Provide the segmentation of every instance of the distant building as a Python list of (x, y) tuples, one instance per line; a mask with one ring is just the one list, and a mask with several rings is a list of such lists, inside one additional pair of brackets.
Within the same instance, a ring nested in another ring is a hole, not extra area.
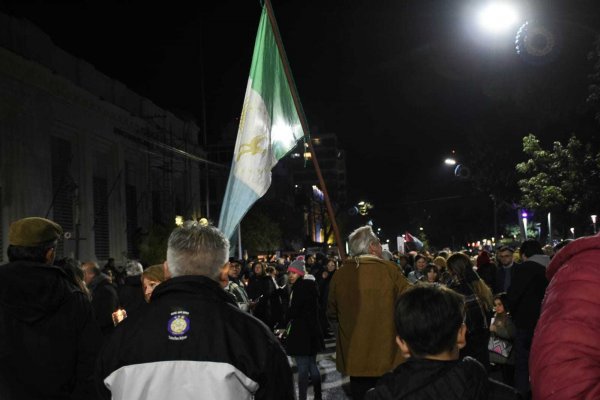
[(59, 250), (59, 256), (68, 255), (101, 261), (113, 257), (118, 261), (137, 256), (136, 244), (153, 225), (162, 224), (170, 229), (177, 214), (186, 218), (198, 218), (205, 215), (206, 152), (198, 144), (199, 128), (194, 121), (182, 119), (130, 90), (122, 83), (110, 78), (98, 71), (90, 64), (67, 53), (54, 45), (49, 36), (27, 21), (0, 14), (0, 249), (0, 261), (6, 261), (7, 234), (10, 222), (26, 216), (46, 216), (61, 224), (70, 238), (64, 241)]
[[(327, 212), (322, 189), (319, 184), (315, 169), (310, 158), (310, 153), (303, 153), (297, 152), (291, 155), (293, 166), (293, 180), (299, 201), (305, 208), (305, 233), (309, 242), (318, 243), (334, 242), (332, 226), (327, 217)], [(325, 134), (313, 134), (311, 139), (318, 161), (319, 166), (325, 182), (330, 199), (335, 208), (344, 206), (347, 200), (346, 164), (344, 151), (340, 147), (336, 135), (332, 133)]]

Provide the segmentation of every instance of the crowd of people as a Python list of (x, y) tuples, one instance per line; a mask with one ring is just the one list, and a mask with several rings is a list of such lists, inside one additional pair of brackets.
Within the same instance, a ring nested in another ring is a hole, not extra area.
[[(328, 337), (336, 340), (336, 368), (350, 379), (351, 399), (585, 399), (600, 398), (600, 353), (598, 299), (600, 256), (600, 235), (584, 238), (549, 249), (534, 240), (525, 240), (518, 249), (505, 246), (471, 255), (462, 251), (387, 253), (370, 226), (359, 227), (348, 238), (350, 254), (345, 260), (317, 253), (259, 259), (229, 257), (229, 242), (216, 227), (189, 221), (172, 231), (164, 263), (145, 267), (133, 259), (120, 268), (111, 258), (102, 268), (96, 262), (54, 257), (63, 228), (44, 218), (31, 217), (15, 221), (9, 228), (8, 263), (0, 267), (0, 399), (81, 399), (110, 398), (305, 399), (312, 384), (314, 400), (323, 398), (321, 373), (316, 358)], [(297, 368), (297, 395), (288, 355)]]

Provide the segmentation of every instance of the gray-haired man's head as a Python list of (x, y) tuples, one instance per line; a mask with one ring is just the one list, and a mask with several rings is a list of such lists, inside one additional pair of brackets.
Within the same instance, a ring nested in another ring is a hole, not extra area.
[(358, 256), (368, 254), (372, 254), (382, 259), (382, 248), (379, 239), (375, 234), (370, 226), (366, 225), (357, 229), (349, 235), (349, 249), (352, 256)]
[(219, 273), (220, 268), (227, 262), (229, 251), (229, 241), (215, 226), (203, 225), (193, 221), (186, 221), (183, 225), (174, 229), (169, 238), (167, 252), (167, 259), (168, 269), (172, 277), (187, 275), (203, 275), (214, 279)]
[(132, 276), (138, 276), (142, 274), (143, 272), (143, 268), (142, 264), (135, 260), (129, 260), (126, 264), (125, 269), (127, 277)]

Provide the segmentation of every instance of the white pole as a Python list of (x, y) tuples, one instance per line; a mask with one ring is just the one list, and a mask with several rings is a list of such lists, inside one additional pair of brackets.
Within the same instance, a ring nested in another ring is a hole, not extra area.
[(238, 233), (238, 259), (241, 260), (242, 258), (242, 251), (241, 232), (241, 223), (238, 227), (237, 231)]

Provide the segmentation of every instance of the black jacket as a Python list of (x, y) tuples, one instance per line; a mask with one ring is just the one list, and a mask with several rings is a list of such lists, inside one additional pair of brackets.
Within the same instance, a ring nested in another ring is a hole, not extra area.
[(89, 286), (92, 298), (92, 304), (98, 325), (100, 327), (102, 334), (106, 337), (114, 330), (114, 324), (112, 318), (112, 313), (118, 309), (119, 304), (119, 300), (116, 288), (112, 284), (107, 276), (103, 274), (98, 274), (92, 281)]
[(288, 311), (288, 320), (290, 324), (290, 329), (286, 341), (286, 349), (289, 355), (302, 356), (315, 355), (324, 348), (323, 336), (319, 322), (319, 314), (318, 293), (315, 281), (300, 278), (292, 285), (292, 290), (290, 304)]
[(266, 324), (270, 329), (274, 329), (278, 322), (277, 317), (274, 313), (273, 304), (274, 296), (276, 288), (272, 278), (269, 276), (259, 276), (251, 279), (247, 289), (247, 293), (250, 299), (257, 301), (257, 303), (252, 314)]
[(98, 375), (101, 380), (100, 387), (109, 386), (111, 394), (103, 387), (104, 396), (117, 400), (183, 398), (250, 399), (253, 394), (255, 399), (294, 399), (292, 373), (285, 354), (276, 338), (263, 323), (239, 309), (232, 298), (213, 280), (200, 276), (182, 276), (165, 281), (154, 290), (150, 304), (118, 325), (101, 354)]
[(370, 400), (437, 400), (441, 399), (450, 400), (509, 400), (521, 398), (515, 389), (488, 378), (486, 371), (482, 365), (473, 358), (467, 357), (460, 361), (442, 361), (422, 359), (410, 359), (396, 368), (393, 372), (385, 375), (380, 379), (375, 388), (368, 392), (365, 399)]
[(125, 309), (128, 315), (132, 315), (133, 313), (138, 312), (139, 308), (144, 307), (147, 303), (145, 302), (141, 280), (142, 278), (140, 274), (135, 276), (129, 276), (124, 279), (124, 284), (118, 287), (117, 292), (120, 305), (123, 309)]
[(541, 305), (548, 282), (545, 275), (546, 271), (545, 266), (535, 261), (538, 258), (546, 257), (540, 255), (539, 257), (533, 256), (528, 260), (516, 266), (512, 277), (511, 285), (507, 293), (507, 304), (515, 325), (518, 329), (533, 330), (536, 325), (540, 315)]
[(33, 262), (19, 261), (0, 266), (0, 396), (1, 400), (42, 399), (96, 399), (93, 375), (100, 339), (100, 333), (95, 320), (90, 302), (85, 294), (71, 282), (61, 268)]

